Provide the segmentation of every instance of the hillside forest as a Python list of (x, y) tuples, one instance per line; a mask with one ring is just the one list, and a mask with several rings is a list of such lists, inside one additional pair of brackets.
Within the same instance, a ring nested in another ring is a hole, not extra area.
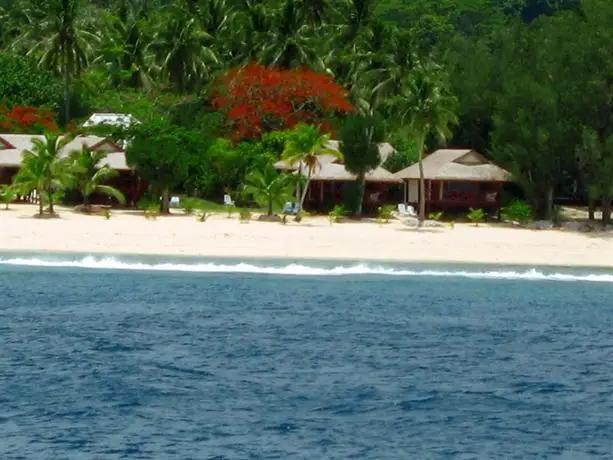
[(393, 172), (415, 162), (421, 155), (441, 146), (473, 148), (512, 172), (536, 219), (551, 219), (554, 202), (564, 199), (588, 203), (591, 211), (601, 207), (604, 221), (610, 221), (613, 184), (613, 1), (599, 0), (0, 0), (0, 130), (14, 132), (44, 132), (55, 126), (61, 130), (72, 131), (93, 112), (128, 112), (143, 123), (129, 134), (134, 141), (126, 156), (155, 186), (207, 197), (238, 189), (255, 170), (264, 181), (274, 160), (306, 146), (313, 154), (324, 139), (339, 138), (347, 146), (348, 164), (359, 178), (378, 161), (371, 145), (385, 139), (398, 149), (385, 166)]

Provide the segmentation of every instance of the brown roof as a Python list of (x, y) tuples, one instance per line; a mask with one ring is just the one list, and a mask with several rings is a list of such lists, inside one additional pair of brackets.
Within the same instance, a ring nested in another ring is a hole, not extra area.
[[(511, 179), (511, 174), (507, 171), (494, 164), (482, 155), (472, 150), (466, 149), (440, 149), (425, 157), (423, 161), (424, 177), (429, 180), (456, 180), (490, 182), (509, 182)], [(419, 170), (419, 164), (416, 163), (394, 174), (397, 179), (419, 179), (420, 175)]]
[[(97, 136), (78, 136), (66, 145), (62, 150), (60, 155), (64, 157), (69, 155), (73, 150), (79, 150), (83, 144), (96, 151), (102, 151), (107, 153), (107, 157), (103, 162), (118, 170), (130, 170), (131, 168), (127, 165), (124, 152), (122, 148), (112, 140)], [(13, 167), (17, 168), (21, 166), (23, 152), (32, 148), (32, 139), (37, 138), (44, 139), (44, 136), (38, 135), (12, 134), (0, 134), (0, 167)]]
[[(316, 181), (337, 182), (352, 182), (356, 180), (356, 176), (348, 172), (343, 164), (333, 163), (322, 163), (321, 166), (317, 167), (310, 179)], [(366, 174), (366, 182), (383, 183), (398, 183), (401, 181), (396, 178), (388, 171), (381, 167), (377, 167)], [(307, 173), (305, 169), (301, 173), (306, 177)]]
[[(384, 164), (389, 157), (396, 150), (388, 143), (378, 143), (381, 160), (381, 165)], [(290, 165), (285, 159), (275, 162), (274, 167), (279, 170), (293, 171), (298, 169), (298, 164)], [(327, 154), (322, 155), (318, 155), (319, 162), (323, 165), (323, 164), (335, 162), (342, 163), (342, 156), (340, 159), (333, 155)], [(340, 151), (340, 141), (336, 140), (330, 140), (325, 146), (326, 148), (331, 150)]]

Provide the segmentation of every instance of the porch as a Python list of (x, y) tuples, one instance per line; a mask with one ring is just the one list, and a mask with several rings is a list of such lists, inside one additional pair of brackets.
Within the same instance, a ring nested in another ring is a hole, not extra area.
[[(351, 197), (354, 192), (356, 185), (355, 181), (312, 181), (307, 192), (305, 200), (305, 209), (312, 211), (326, 213), (330, 211), (337, 205), (346, 203)], [(366, 182), (365, 187), (363, 205), (363, 212), (366, 214), (375, 214), (380, 206), (387, 203), (389, 194), (390, 184), (382, 182)]]
[[(496, 211), (500, 209), (502, 201), (503, 182), (480, 181), (436, 180), (425, 179), (426, 204), (427, 212), (454, 210), (464, 210), (470, 208), (480, 208), (491, 211)], [(420, 201), (419, 180), (409, 179), (405, 184), (405, 202), (418, 205)]]

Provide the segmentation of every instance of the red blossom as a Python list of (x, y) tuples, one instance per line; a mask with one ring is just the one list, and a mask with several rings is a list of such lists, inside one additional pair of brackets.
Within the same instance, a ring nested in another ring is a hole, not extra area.
[(337, 114), (353, 111), (353, 107), (347, 99), (347, 91), (335, 82), (331, 75), (314, 72), (305, 68), (289, 69), (268, 68), (257, 63), (251, 63), (247, 66), (232, 69), (220, 80), (217, 91), (213, 94), (212, 103), (215, 107), (225, 112), (233, 131), (232, 139), (239, 140), (258, 138), (268, 131), (275, 129), (288, 129), (301, 122), (320, 124), (325, 132), (332, 132), (333, 129), (329, 120)]
[(55, 114), (51, 111), (47, 109), (25, 106), (15, 106), (11, 108), (4, 106), (0, 106), (0, 128), (3, 132), (22, 134), (39, 134), (45, 131), (58, 131), (58, 127), (55, 121)]

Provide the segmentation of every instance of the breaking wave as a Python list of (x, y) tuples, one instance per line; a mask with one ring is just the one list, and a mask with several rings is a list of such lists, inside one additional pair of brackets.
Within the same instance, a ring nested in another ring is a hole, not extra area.
[(588, 282), (613, 283), (613, 273), (572, 273), (550, 272), (535, 269), (519, 270), (504, 269), (478, 270), (413, 269), (380, 265), (360, 264), (319, 267), (302, 263), (292, 263), (284, 265), (269, 265), (240, 262), (233, 263), (203, 262), (184, 263), (170, 262), (166, 263), (129, 261), (111, 257), (98, 257), (88, 256), (77, 259), (62, 259), (26, 257), (0, 258), (0, 265), (7, 265), (37, 267), (76, 268), (92, 269), (175, 272), (260, 274), (294, 276), (342, 276), (371, 275), (401, 277), (455, 277), (479, 279), (496, 279), (540, 281)]

